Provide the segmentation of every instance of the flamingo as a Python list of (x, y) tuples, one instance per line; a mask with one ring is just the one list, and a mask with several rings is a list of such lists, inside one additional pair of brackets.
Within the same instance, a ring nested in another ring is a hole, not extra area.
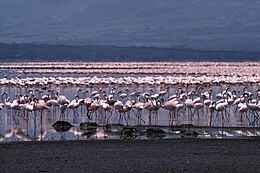
[[(112, 114), (112, 108), (109, 104), (105, 102), (101, 102), (99, 105), (102, 110), (104, 110), (104, 115), (105, 113), (104, 118), (104, 124), (103, 122), (104, 126), (106, 123), (108, 125), (109, 120)], [(110, 115), (107, 115), (107, 111), (109, 114)]]
[(126, 107), (126, 111), (127, 109), (128, 111), (127, 110), (128, 116), (127, 116), (129, 120), (130, 118), (130, 110), (132, 110), (132, 108), (135, 103), (135, 101), (134, 101), (129, 97), (124, 106)]
[(39, 100), (38, 98), (34, 98), (33, 110), (38, 111), (40, 111), (40, 116), (42, 121), (42, 116), (44, 115), (42, 115), (44, 110), (50, 110), (50, 107), (46, 105), (45, 101), (43, 100)]
[(155, 92), (151, 89), (150, 90), (150, 97), (152, 100), (156, 100), (160, 97), (159, 93), (152, 94)]
[(222, 126), (224, 126), (224, 111), (226, 113), (227, 112), (226, 109), (228, 107), (228, 103), (226, 102), (222, 102), (224, 103), (217, 103), (215, 107), (215, 109), (217, 112), (216, 118), (217, 117), (219, 116), (219, 113), (221, 113), (222, 122)]
[(120, 123), (121, 117), (122, 112), (123, 114), (123, 116), (126, 122), (127, 126), (129, 125), (128, 119), (126, 118), (125, 113), (129, 112), (129, 108), (127, 106), (123, 105), (123, 107), (117, 111), (120, 113), (120, 116), (118, 120), (118, 125)]
[(144, 105), (144, 103), (140, 101), (141, 95), (139, 94), (138, 98), (138, 102), (134, 102), (136, 103), (131, 107), (137, 110), (137, 114), (138, 122), (137, 124), (140, 125), (142, 125), (142, 121), (145, 125), (145, 122), (142, 118), (142, 114), (141, 113), (144, 108), (145, 103)]
[(259, 116), (258, 111), (260, 111), (260, 107), (255, 103), (248, 102), (252, 100), (250, 97), (251, 96), (252, 96), (250, 93), (246, 92), (244, 93), (245, 101), (245, 102), (252, 115), (254, 116), (254, 118), (253, 122), (251, 122), (252, 125), (256, 125), (254, 124), (259, 120)]
[(59, 105), (69, 104), (70, 102), (64, 95), (60, 95), (59, 92), (56, 92), (56, 93), (55, 97)]
[(208, 117), (209, 111), (209, 107), (213, 99), (212, 98), (212, 90), (210, 90), (205, 92), (202, 94), (202, 96), (204, 101), (203, 102), (204, 106), (205, 104), (206, 110), (206, 114)]
[(140, 96), (140, 92), (133, 92), (129, 94), (129, 96), (134, 98), (134, 102), (136, 103), (139, 96)]
[[(2, 101), (5, 107), (9, 110), (10, 110), (12, 105), (11, 101), (10, 103), (11, 99), (6, 92), (5, 92), (1, 94)], [(4, 96), (5, 94), (6, 98), (4, 100)]]
[(164, 88), (166, 89), (159, 92), (159, 96), (162, 97), (166, 95), (168, 92), (169, 94), (169, 89), (170, 87), (168, 85)]
[(59, 103), (60, 109), (60, 119), (64, 119), (65, 113), (65, 109), (66, 111), (68, 104), (69, 106), (70, 101), (63, 95), (60, 95), (59, 92), (56, 92), (55, 96), (54, 94), (54, 97), (57, 101), (58, 105)]
[(177, 109), (177, 106), (179, 102), (179, 99), (178, 101), (176, 97), (175, 99), (172, 99), (167, 101), (162, 104), (162, 108), (167, 109), (165, 110), (169, 110), (169, 116), (168, 114), (169, 118), (169, 124), (170, 126), (173, 125), (173, 121), (176, 115), (175, 113)]
[[(84, 102), (83, 98), (82, 100), (80, 100), (78, 95), (75, 95), (75, 99), (70, 102), (67, 106), (68, 109), (72, 109), (74, 114), (74, 116), (79, 116), (78, 112), (76, 112), (78, 111), (74, 109), (76, 109), (80, 106), (81, 102)], [(68, 113), (69, 115), (69, 112)]]
[(46, 105), (51, 108), (52, 107), (54, 107), (53, 112), (54, 114), (56, 111), (56, 107), (57, 109), (60, 105), (56, 99), (50, 99), (46, 101)]
[(123, 91), (118, 91), (118, 92), (117, 95), (118, 93), (118, 98), (122, 101), (126, 98), (127, 98), (129, 93), (129, 89), (126, 89), (126, 93), (121, 92)]
[[(93, 114), (94, 112), (95, 114), (95, 120), (97, 121), (98, 120), (98, 116), (97, 111), (99, 109), (100, 105), (99, 101), (100, 103), (100, 100), (98, 98), (94, 100), (93, 101), (90, 105), (88, 111), (88, 112)], [(89, 115), (88, 115), (89, 119), (94, 119)]]
[(240, 113), (240, 119), (242, 124), (243, 115), (245, 114), (245, 118), (246, 116), (248, 120), (249, 120), (247, 116), (247, 112), (249, 111), (249, 108), (248, 108), (246, 103), (239, 103), (238, 106), (239, 109), (238, 109)]
[(210, 113), (208, 117), (209, 117), (209, 126), (213, 125), (212, 124), (213, 112), (215, 111), (216, 105), (216, 101), (214, 100), (212, 100), (209, 106), (209, 109)]
[[(191, 119), (192, 121), (192, 114), (193, 116), (192, 109), (194, 109), (195, 108), (193, 100), (191, 98), (187, 98), (184, 102), (185, 107), (189, 108), (188, 109), (187, 115), (188, 121), (188, 125), (190, 122)], [(191, 92), (190, 93), (189, 91), (188, 96), (191, 96)], [(193, 91), (194, 93), (195, 95), (195, 91)]]
[(144, 109), (148, 110), (149, 112), (149, 120), (148, 124), (151, 125), (152, 123), (152, 112), (156, 113), (155, 114), (154, 116), (153, 114), (153, 116), (155, 120), (155, 124), (157, 124), (158, 120), (158, 110), (161, 108), (163, 100), (164, 99), (160, 100), (155, 100), (151, 99), (151, 97), (149, 96), (147, 97), (146, 98), (146, 102), (144, 104)]

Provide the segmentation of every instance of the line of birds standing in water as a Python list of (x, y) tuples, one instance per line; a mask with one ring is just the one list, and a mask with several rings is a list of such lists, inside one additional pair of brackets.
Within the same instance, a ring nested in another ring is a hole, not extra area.
[[(158, 112), (160, 108), (168, 110), (169, 126), (177, 125), (180, 118), (187, 119), (188, 124), (192, 123), (192, 118), (196, 115), (199, 123), (200, 116), (204, 116), (205, 112), (208, 120), (208, 125), (211, 126), (214, 120), (221, 119), (223, 125), (230, 120), (231, 111), (233, 111), (236, 117), (238, 113), (241, 122), (244, 118), (251, 126), (255, 126), (259, 125), (260, 98), (260, 89), (257, 89), (255, 97), (252, 92), (248, 92), (247, 87), (243, 88), (243, 93), (238, 93), (228, 87), (224, 92), (217, 93), (213, 101), (212, 90), (205, 91), (203, 87), (199, 87), (196, 91), (194, 90), (187, 92), (180, 88), (176, 89), (176, 94), (169, 96), (169, 86), (165, 86), (163, 90), (154, 94), (152, 89), (145, 93), (135, 92), (129, 93), (129, 89), (126, 89), (126, 92), (118, 91), (116, 87), (112, 88), (108, 94), (101, 88), (91, 92), (78, 90), (73, 100), (66, 99), (66, 96), (52, 90), (40, 89), (30, 90), (25, 94), (16, 94), (16, 99), (12, 100), (6, 91), (1, 94), (2, 102), (0, 105), (0, 110), (7, 109), (8, 114), (12, 113), (12, 116), (24, 116), (30, 113), (35, 116), (37, 112), (40, 112), (41, 118), (43, 115), (43, 111), (52, 109), (53, 113), (59, 112), (60, 116), (60, 120), (64, 120), (71, 109), (73, 112), (74, 116), (79, 116), (78, 109), (80, 106), (85, 112), (85, 117), (90, 121), (97, 122), (102, 125), (110, 123), (110, 121), (113, 116), (115, 111), (119, 122), (117, 123), (124, 122), (128, 125), (132, 124), (131, 119), (135, 118), (137, 121), (137, 125), (141, 125), (145, 124), (152, 125), (158, 125)], [(148, 122), (143, 119), (142, 116), (144, 110), (149, 111)], [(132, 110), (133, 114), (129, 114)]]

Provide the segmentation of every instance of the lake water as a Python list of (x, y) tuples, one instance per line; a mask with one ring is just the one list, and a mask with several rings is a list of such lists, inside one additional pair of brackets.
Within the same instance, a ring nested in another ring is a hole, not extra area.
[[(41, 112), (37, 111), (33, 112), (28, 112), (23, 110), (17, 111), (4, 109), (0, 111), (0, 138), (1, 142), (42, 140), (46, 141), (53, 140), (96, 140), (129, 139), (170, 139), (186, 137), (211, 138), (255, 138), (260, 136), (260, 125), (258, 113), (249, 111), (245, 114), (241, 114), (236, 108), (236, 106), (230, 105), (223, 114), (215, 112), (212, 115), (212, 121), (210, 124), (210, 111), (205, 106), (201, 110), (189, 112), (189, 109), (185, 108), (181, 109), (177, 114), (172, 123), (173, 127), (169, 125), (169, 111), (161, 108), (157, 111), (152, 111), (144, 110), (140, 112), (142, 119), (137, 118), (138, 115), (137, 110), (133, 109), (123, 115), (119, 121), (120, 113), (112, 109), (110, 113), (103, 110), (99, 110), (93, 113), (93, 119), (88, 121), (86, 109), (83, 105), (76, 109), (76, 113), (71, 110), (66, 110), (62, 120), (70, 123), (72, 127), (61, 130), (53, 127), (53, 124), (61, 119), (60, 113), (59, 109), (55, 108)], [(50, 89), (57, 91), (66, 96), (69, 100), (73, 100), (79, 89), (90, 92), (101, 89), (108, 95), (114, 86), (117, 91), (126, 92), (126, 88), (131, 93), (137, 91), (141, 93), (153, 91), (153, 93), (157, 93), (164, 89), (164, 86), (156, 85), (121, 86), (107, 85), (93, 85), (89, 86), (49, 86), (44, 92)], [(228, 87), (238, 93), (243, 93), (244, 87), (247, 87), (247, 91), (252, 92), (254, 99), (259, 85), (246, 86), (236, 85), (232, 86), (220, 85), (218, 86), (203, 86), (203, 91), (212, 90), (212, 99), (217, 101), (216, 94), (223, 91)], [(29, 88), (27, 87), (19, 88), (12, 86), (6, 86), (0, 86), (1, 93), (7, 92), (13, 101), (18, 93), (26, 94), (31, 89), (35, 90), (37, 87)], [(171, 85), (169, 91), (163, 98), (165, 102), (169, 96), (176, 94), (179, 87), (188, 92), (192, 90), (197, 90), (199, 86), (179, 86)], [(56, 75), (63, 77), (79, 77), (84, 75), (34, 74), (20, 77), (52, 77)], [(1, 75), (8, 74), (8, 77), (14, 77), (18, 74), (10, 74), (2, 71)], [(89, 122), (88, 126), (81, 126), (79, 124)], [(108, 123), (103, 117), (110, 117)], [(122, 77), (122, 75), (109, 75), (115, 77)], [(91, 127), (90, 123), (98, 123), (93, 125)], [(83, 98), (82, 92), (79, 97)], [(121, 101), (125, 103), (127, 99)], [(94, 73), (90, 76), (96, 76)]]
[[(134, 139), (170, 139), (186, 137), (211, 138), (254, 138), (259, 137), (260, 131), (259, 112), (255, 111), (248, 111), (244, 113), (239, 112), (236, 105), (230, 105), (222, 112), (210, 112), (209, 108), (204, 105), (203, 109), (198, 110), (185, 108), (173, 113), (173, 118), (170, 123), (169, 111), (165, 109), (161, 108), (157, 111), (153, 111), (143, 110), (140, 112), (133, 108), (128, 112), (121, 114), (112, 107), (109, 113), (99, 108), (96, 112), (90, 114), (93, 118), (88, 120), (86, 106), (81, 106), (74, 110), (66, 110), (62, 117), (58, 107), (53, 107), (49, 110), (44, 110), (42, 113), (38, 111), (28, 112), (24, 110), (17, 111), (4, 109), (0, 111), (0, 140), (3, 142), (17, 141), (50, 140), (102, 140), (123, 139), (127, 138)], [(11, 85), (0, 85), (0, 93), (7, 92), (13, 101), (18, 93), (27, 94), (30, 89), (34, 90), (38, 89), (42, 90), (42, 94), (35, 92), (35, 95), (39, 98), (50, 90), (54, 90), (54, 94), (58, 91), (61, 95), (65, 95), (70, 100), (75, 99), (75, 94), (79, 94), (80, 98), (85, 98), (84, 90), (90, 92), (97, 91), (101, 88), (104, 94), (108, 95), (115, 86), (117, 92), (121, 91), (125, 93), (129, 89), (129, 93), (136, 92), (144, 93), (148, 92), (152, 94), (159, 93), (160, 91), (165, 90), (165, 86), (156, 84), (154, 85), (130, 85), (126, 86), (120, 85), (92, 85), (49, 85), (45, 87), (18, 87)], [(118, 73), (92, 73), (88, 74), (74, 73), (67, 74), (63, 73), (22, 73), (16, 70), (6, 70), (2, 69), (0, 72), (0, 78), (15, 78), (19, 76), (20, 78), (35, 77), (71, 77), (75, 78), (82, 77), (108, 77), (119, 78), (131, 76), (136, 77), (157, 76), (159, 75), (126, 73), (122, 74)], [(212, 90), (212, 100), (218, 101), (217, 94), (222, 92), (229, 88), (236, 91), (238, 97), (243, 94), (245, 87), (247, 91), (253, 94), (252, 98), (256, 99), (256, 92), (260, 85), (257, 83), (242, 85), (209, 85), (203, 86), (203, 92)], [(169, 90), (167, 94), (161, 98), (165, 103), (168, 98), (178, 92), (180, 88), (187, 93), (193, 90), (198, 91), (199, 85), (176, 85), (174, 84), (169, 86)], [(57, 128), (54, 124), (61, 120), (69, 123), (73, 126), (68, 127), (63, 124)], [(180, 76), (185, 74), (179, 72), (171, 75)], [(161, 73), (160, 76), (164, 77), (170, 75)], [(121, 100), (124, 104), (128, 98)], [(169, 70), (174, 69), (169, 65)], [(191, 65), (189, 68), (196, 68)], [(196, 74), (201, 72), (197, 70)], [(141, 118), (137, 117), (141, 114)], [(84, 92), (78, 92), (80, 90)]]

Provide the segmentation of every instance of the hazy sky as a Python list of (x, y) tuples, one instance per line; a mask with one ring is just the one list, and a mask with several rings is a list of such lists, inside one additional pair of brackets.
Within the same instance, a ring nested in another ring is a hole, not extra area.
[(256, 0), (220, 0), (216, 1), (208, 0), (105, 0), (19, 0), (0, 0), (0, 42), (35, 43), (91, 45), (143, 46), (172, 47), (183, 47), (205, 49), (252, 50), (256, 51), (260, 46), (260, 1)]

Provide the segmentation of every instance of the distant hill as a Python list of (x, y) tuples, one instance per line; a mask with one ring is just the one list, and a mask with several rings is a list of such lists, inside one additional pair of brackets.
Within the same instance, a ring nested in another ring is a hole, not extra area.
[(160, 61), (167, 61), (171, 62), (178, 61), (244, 61), (260, 61), (260, 52), (232, 51), (219, 51), (207, 50), (181, 49), (166, 48), (146, 47), (127, 47), (105, 46), (79, 46), (57, 45), (46, 45), (24, 44), (0, 44), (0, 61), (84, 61), (99, 62), (103, 61), (107, 62), (112, 61), (116, 61), (120, 62), (127, 61), (141, 61), (145, 62)]
[(127, 47), (132, 46), (164, 47), (173, 48), (187, 48), (209, 50), (220, 50), (259, 51), (260, 43), (260, 4), (259, 0), (169, 0), (61, 0), (1, 0), (0, 7), (0, 43), (10, 43), (14, 42), (19, 43), (54, 44), (79, 45), (95, 45)]

